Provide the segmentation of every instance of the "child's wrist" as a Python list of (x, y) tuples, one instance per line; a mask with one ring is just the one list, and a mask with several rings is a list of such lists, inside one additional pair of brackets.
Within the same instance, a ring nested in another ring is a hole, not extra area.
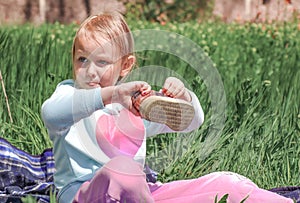
[(109, 86), (107, 87), (101, 88), (101, 97), (104, 105), (106, 105), (112, 103), (113, 96), (114, 92), (115, 86)]

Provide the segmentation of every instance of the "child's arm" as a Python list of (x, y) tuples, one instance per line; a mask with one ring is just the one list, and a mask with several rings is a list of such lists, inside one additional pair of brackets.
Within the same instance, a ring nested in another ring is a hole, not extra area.
[(105, 105), (114, 102), (120, 103), (134, 113), (134, 109), (131, 104), (131, 97), (134, 92), (139, 90), (144, 91), (149, 88), (148, 84), (144, 82), (135, 82), (125, 83), (117, 86), (113, 86), (101, 88), (87, 89), (77, 89), (73, 87), (73, 83), (70, 79), (69, 81), (65, 81), (59, 85), (51, 97), (47, 100), (46, 100), (42, 106), (42, 117), (49, 131), (61, 132), (69, 129), (72, 125), (80, 120), (89, 116), (94, 112), (99, 109), (103, 109)]
[(74, 82), (70, 79), (59, 84), (54, 92), (49, 99), (48, 99), (43, 103), (41, 112), (43, 120), (47, 128), (51, 131), (60, 132), (68, 130), (72, 125), (81, 119), (87, 117), (91, 114), (98, 109), (104, 108), (104, 105), (101, 99), (101, 89), (97, 88), (88, 90), (82, 89), (78, 89), (74, 88)]

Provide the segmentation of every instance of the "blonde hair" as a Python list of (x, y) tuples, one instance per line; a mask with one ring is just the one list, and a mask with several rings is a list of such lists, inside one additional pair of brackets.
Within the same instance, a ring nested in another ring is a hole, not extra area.
[[(116, 11), (111, 12), (104, 12), (97, 15), (90, 16), (90, 17), (83, 21), (76, 33), (73, 41), (72, 50), (72, 62), (74, 62), (75, 48), (75, 43), (76, 39), (82, 36), (89, 40), (93, 40), (101, 46), (100, 40), (103, 39), (107, 40), (118, 48), (122, 57), (130, 55), (133, 55), (134, 49), (134, 42), (133, 37), (131, 31), (122, 14)], [(73, 69), (73, 74), (75, 79), (74, 71)]]

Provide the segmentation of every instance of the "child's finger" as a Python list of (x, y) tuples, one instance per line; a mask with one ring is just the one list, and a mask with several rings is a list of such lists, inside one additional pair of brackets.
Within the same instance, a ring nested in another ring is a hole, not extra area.
[(140, 114), (138, 110), (132, 105), (129, 109), (130, 113), (131, 112), (136, 116), (140, 116)]
[(149, 84), (145, 82), (141, 81), (133, 81), (135, 82), (130, 82), (126, 84), (127, 86), (127, 90), (130, 92), (134, 92), (132, 93), (137, 92), (143, 90), (145, 91), (150, 88), (151, 88)]
[(166, 96), (170, 96), (172, 92), (174, 87), (173, 86), (172, 82), (171, 82), (169, 78), (169, 80), (167, 79), (164, 84), (163, 87), (162, 92), (163, 90), (163, 92)]
[(175, 89), (173, 93), (175, 99), (176, 98), (181, 97), (184, 93), (185, 92), (185, 88), (178, 88), (176, 89)]
[(163, 88), (163, 92), (166, 96), (173, 97), (174, 97), (182, 91), (183, 88), (184, 90), (184, 84), (178, 79), (174, 77), (168, 77), (165, 82)]
[(151, 86), (147, 83), (143, 83), (141, 90), (145, 91), (146, 90), (151, 90)]
[(168, 91), (166, 90), (170, 90), (169, 89), (172, 85), (172, 79), (168, 78), (167, 78), (164, 83), (163, 87), (163, 91), (166, 91), (164, 93)]
[(136, 91), (145, 90), (149, 89), (150, 88), (151, 88), (149, 84), (145, 82), (141, 81), (138, 81), (138, 83), (139, 83), (137, 88)]
[(143, 87), (140, 89), (140, 91), (142, 95), (143, 96), (144, 96), (150, 93), (151, 91), (151, 86), (149, 85), (147, 85)]
[(165, 96), (172, 97), (174, 96), (173, 93), (166, 89), (164, 89), (163, 93)]
[(165, 89), (164, 92), (165, 95), (170, 97), (174, 97), (180, 90), (177, 89), (179, 88), (174, 85), (173, 85), (168, 88), (170, 89)]

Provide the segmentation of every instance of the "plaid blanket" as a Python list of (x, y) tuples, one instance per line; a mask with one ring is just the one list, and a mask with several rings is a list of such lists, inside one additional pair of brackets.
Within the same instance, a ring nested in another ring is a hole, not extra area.
[[(30, 195), (35, 198), (38, 203), (50, 203), (50, 194), (56, 195), (57, 191), (53, 182), (53, 176), (55, 169), (54, 157), (53, 156), (52, 149), (46, 149), (42, 154), (35, 156), (27, 153), (11, 145), (7, 140), (0, 138), (0, 203), (22, 203), (22, 198), (28, 195)], [(276, 188), (270, 189), (271, 192), (274, 192), (280, 195), (294, 199), (296, 203), (300, 203), (300, 187), (280, 187)], [(151, 169), (146, 164), (145, 169), (146, 177), (148, 182), (156, 182), (157, 178), (157, 173)]]
[(22, 202), (21, 198), (27, 196), (25, 195), (30, 195), (36, 199), (40, 203), (50, 202), (50, 193), (55, 193), (56, 191), (53, 182), (53, 174), (55, 170), (54, 165), (54, 161), (53, 154), (51, 149), (47, 149), (41, 154), (37, 156), (34, 156), (23, 151), (17, 148), (10, 144), (6, 139), (0, 138), (0, 202)]
[(300, 186), (293, 186), (289, 187), (283, 187), (273, 188), (268, 191), (274, 192), (280, 195), (293, 199), (295, 202), (296, 203), (300, 203)]

